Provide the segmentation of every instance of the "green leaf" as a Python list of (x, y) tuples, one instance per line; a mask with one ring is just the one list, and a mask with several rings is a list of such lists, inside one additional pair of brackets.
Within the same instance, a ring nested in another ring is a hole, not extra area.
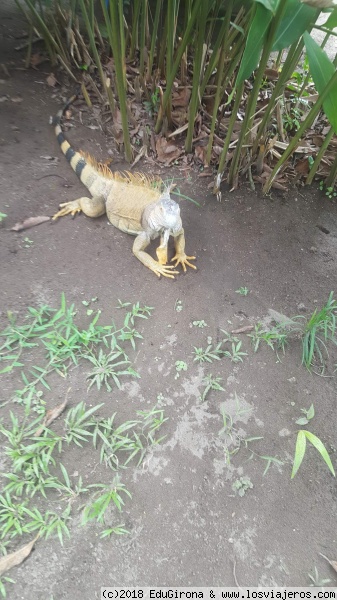
[(242, 58), (238, 74), (236, 80), (236, 87), (238, 87), (244, 80), (248, 78), (258, 65), (262, 49), (272, 17), (272, 12), (259, 3), (248, 33), (246, 45)]
[[(321, 95), (335, 73), (335, 67), (326, 54), (306, 31), (303, 36), (308, 57), (310, 71), (314, 81), (317, 90)], [(337, 83), (330, 92), (323, 103), (323, 107), (326, 115), (336, 134), (337, 132)]]
[(273, 13), (275, 13), (278, 5), (279, 4), (279, 0), (255, 0), (259, 3), (265, 7), (265, 8)]
[(335, 8), (332, 12), (327, 20), (323, 25), (326, 28), (331, 30), (337, 27), (337, 8)]
[(322, 441), (316, 436), (312, 433), (308, 431), (304, 431), (305, 436), (318, 451), (321, 455), (321, 456), (327, 465), (332, 474), (335, 476), (335, 472), (329, 455)]
[(295, 450), (295, 453), (291, 478), (294, 478), (302, 462), (305, 453), (306, 445), (306, 438), (304, 430), (300, 430), (298, 433)]
[(302, 417), (298, 419), (294, 422), (299, 425), (305, 425), (309, 423), (308, 418), (304, 417)]
[(310, 420), (314, 417), (315, 413), (314, 407), (313, 403), (308, 410), (307, 413), (307, 418)]
[(310, 24), (313, 24), (316, 20), (318, 12), (315, 8), (302, 3), (298, 0), (288, 0), (285, 12), (276, 30), (275, 39), (273, 47), (273, 51), (279, 51), (288, 47), (300, 39), (301, 35), (306, 31)]

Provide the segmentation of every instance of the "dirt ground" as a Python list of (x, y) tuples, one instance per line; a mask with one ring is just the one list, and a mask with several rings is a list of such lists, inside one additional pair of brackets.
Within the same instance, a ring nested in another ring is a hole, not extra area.
[[(81, 301), (98, 296), (102, 324), (119, 318), (118, 299), (154, 307), (153, 316), (137, 325), (143, 336), (131, 360), (141, 379), (125, 379), (121, 390), (86, 392), (86, 369), (81, 366), (71, 372), (67, 381), (57, 377), (47, 398), (47, 408), (60, 404), (68, 387), (70, 407), (84, 399), (90, 406), (104, 402), (104, 414), (117, 413), (118, 422), (133, 419), (137, 410), (147, 410), (158, 402), (169, 419), (161, 428), (166, 440), (147, 454), (141, 466), (126, 469), (122, 478), (133, 499), (126, 499), (122, 514), (112, 513), (114, 523), (124, 523), (130, 534), (101, 539), (99, 525), (80, 526), (80, 511), (75, 512), (70, 526), (71, 536), (62, 547), (57, 538), (39, 541), (27, 561), (7, 574), (16, 581), (6, 587), (9, 599), (99, 599), (100, 586), (233, 586), (308, 585), (315, 566), (321, 578), (331, 579), (327, 586), (337, 585), (336, 575), (319, 553), (336, 560), (336, 482), (316, 451), (309, 448), (296, 478), (290, 479), (299, 415), (313, 403), (316, 415), (308, 426), (325, 444), (336, 468), (336, 378), (310, 374), (301, 364), (300, 343), (291, 342), (281, 360), (267, 347), (254, 352), (247, 335), (239, 335), (246, 353), (241, 364), (226, 359), (200, 364), (194, 361), (193, 347), (206, 347), (209, 335), (215, 343), (222, 333), (267, 319), (271, 308), (285, 315), (308, 314), (325, 303), (331, 290), (336, 290), (337, 207), (314, 187), (290, 190), (286, 196), (273, 191), (267, 198), (243, 185), (236, 193), (224, 193), (222, 203), (218, 203), (196, 170), (180, 186), (181, 192), (199, 202), (199, 207), (184, 199), (180, 201), (189, 254), (197, 256), (197, 269), (172, 280), (158, 279), (135, 259), (131, 251), (133, 238), (113, 228), (105, 218), (68, 217), (15, 234), (9, 228), (27, 216), (52, 215), (60, 202), (75, 199), (86, 192), (61, 154), (48, 118), (60, 108), (59, 96), (45, 82), (51, 70), (47, 62), (28, 72), (23, 67), (24, 52), (14, 51), (21, 24), (4, 4), (0, 10), (0, 53), (11, 77), (0, 74), (0, 212), (8, 214), (0, 230), (1, 322), (4, 326), (8, 309), (22, 318), (30, 306), (59, 306), (61, 293), (78, 308), (80, 322), (89, 323)], [(70, 473), (79, 472), (86, 483), (112, 481), (113, 473), (100, 465), (91, 445), (68, 450), (62, 458)], [(89, 129), (90, 115), (86, 114), (82, 125), (74, 109), (74, 126), (67, 134), (74, 147), (89, 151), (98, 158), (105, 158), (111, 145), (98, 130)], [(241, 448), (227, 464), (221, 410), (230, 415), (241, 438), (257, 436), (263, 438)], [(211, 391), (205, 402), (199, 402), (205, 375), (221, 376), (224, 391)], [(231, 487), (241, 477), (248, 477), (253, 485), (241, 498)], [(5, 376), (1, 382), (2, 400), (8, 400), (16, 382)], [(272, 464), (264, 476), (266, 462), (258, 456), (276, 456), (283, 464)], [(176, 371), (176, 361), (186, 361), (187, 371)], [(15, 404), (1, 410), (8, 425), (8, 409), (19, 410)], [(2, 471), (9, 470), (5, 455), (0, 455)], [(246, 297), (235, 292), (244, 285), (250, 290)], [(50, 497), (54, 509), (61, 505), (56, 494)], [(171, 177), (172, 171), (157, 168), (156, 173)], [(113, 169), (124, 167), (116, 154)], [(204, 329), (191, 324), (202, 320), (208, 325)], [(173, 175), (183, 178), (177, 167)], [(19, 545), (16, 538), (9, 552)]]

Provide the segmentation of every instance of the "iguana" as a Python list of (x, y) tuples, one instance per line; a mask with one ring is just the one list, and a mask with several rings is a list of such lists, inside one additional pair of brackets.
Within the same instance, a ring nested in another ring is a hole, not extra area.
[[(67, 141), (61, 127), (61, 121), (64, 113), (78, 96), (73, 96), (50, 122), (54, 127), (58, 142), (64, 155), (79, 178), (89, 191), (92, 197), (82, 197), (76, 200), (60, 204), (60, 210), (53, 216), (53, 220), (68, 214), (74, 215), (81, 211), (89, 217), (98, 217), (106, 213), (109, 220), (115, 227), (122, 231), (136, 236), (133, 246), (133, 253), (143, 264), (154, 272), (158, 277), (163, 276), (172, 278), (180, 272), (176, 268), (180, 263), (185, 273), (187, 266), (196, 269), (189, 261), (194, 260), (195, 256), (186, 256), (185, 251), (185, 237), (181, 219), (179, 206), (170, 196), (171, 187), (167, 187), (162, 191), (163, 182), (159, 179), (152, 178), (142, 173), (116, 172), (111, 172), (107, 165), (97, 162), (87, 154), (75, 151)], [(174, 237), (175, 250), (174, 265), (167, 265), (168, 258), (167, 247), (170, 235)], [(160, 244), (156, 250), (158, 261), (154, 260), (145, 250), (152, 240), (160, 237)]]

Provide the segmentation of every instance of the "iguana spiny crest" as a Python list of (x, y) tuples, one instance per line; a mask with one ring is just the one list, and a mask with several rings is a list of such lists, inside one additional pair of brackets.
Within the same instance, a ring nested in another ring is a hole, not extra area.
[[(51, 121), (61, 149), (72, 168), (91, 194), (91, 198), (87, 197), (82, 197), (74, 201), (62, 203), (58, 212), (54, 215), (53, 219), (69, 214), (74, 215), (82, 210), (88, 217), (97, 217), (106, 213), (109, 220), (114, 226), (123, 231), (136, 236), (133, 246), (133, 253), (140, 261), (157, 275), (172, 278), (180, 272), (175, 269), (180, 263), (185, 273), (187, 265), (196, 270), (196, 266), (189, 262), (196, 258), (185, 255), (185, 240), (179, 206), (170, 196), (171, 186), (166, 187), (161, 193), (163, 181), (158, 178), (153, 178), (141, 173), (131, 173), (111, 172), (107, 165), (97, 162), (86, 153), (75, 151), (66, 139), (61, 126), (61, 120), (65, 111), (75, 100), (77, 96), (73, 96)], [(160, 244), (156, 250), (158, 261), (154, 260), (145, 250), (152, 239), (160, 238)], [(171, 234), (174, 238), (175, 250), (175, 256), (170, 260), (175, 261), (175, 265), (167, 265), (168, 259), (168, 241)]]

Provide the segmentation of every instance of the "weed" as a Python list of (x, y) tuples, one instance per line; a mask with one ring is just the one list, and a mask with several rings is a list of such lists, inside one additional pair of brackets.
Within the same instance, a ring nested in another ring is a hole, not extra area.
[[(333, 298), (333, 292), (331, 292), (327, 302), (320, 311), (315, 311), (305, 323), (302, 329), (302, 361), (309, 371), (313, 364), (318, 361), (318, 365), (322, 373), (324, 370), (324, 354), (328, 355), (328, 350), (326, 344), (329, 341), (336, 345), (337, 341), (335, 337), (336, 327), (337, 302)], [(304, 319), (305, 317), (298, 316), (297, 319)]]
[(314, 407), (312, 403), (309, 409), (303, 409), (305, 408), (300, 409), (302, 413), (306, 416), (302, 417), (301, 417), (294, 422), (299, 425), (304, 425), (308, 424), (310, 420), (314, 417), (315, 413)]
[(211, 343), (206, 348), (206, 349), (194, 347), (194, 351), (193, 354), (195, 355), (194, 362), (198, 362), (200, 363), (207, 362), (211, 363), (214, 360), (220, 360), (222, 353), (221, 349), (222, 343), (221, 341), (215, 348)]
[(118, 535), (124, 535), (130, 533), (129, 531), (124, 528), (124, 524), (110, 528), (106, 529), (105, 530), (101, 532), (100, 537), (102, 539), (108, 537), (109, 537), (113, 534)]
[[(16, 582), (12, 579), (6, 576), (2, 576), (1, 578), (0, 576), (0, 595), (4, 598), (8, 597), (7, 596), (7, 594), (5, 584), (11, 583), (15, 583)], [(1, 213), (0, 212), (0, 216), (1, 218)]]
[(239, 362), (243, 362), (243, 358), (241, 357), (247, 356), (247, 353), (242, 351), (241, 350), (242, 341), (240, 341), (236, 343), (234, 341), (232, 344), (231, 351), (227, 350), (222, 350), (222, 355), (230, 359), (231, 361), (235, 363)]
[(156, 88), (154, 92), (150, 95), (150, 99), (145, 101), (144, 102), (144, 107), (146, 111), (149, 115), (151, 117), (158, 113), (159, 107), (159, 88)]
[(320, 181), (319, 185), (319, 189), (322, 191), (326, 190), (325, 191), (325, 195), (330, 199), (337, 197), (337, 192), (334, 186), (331, 186), (325, 187), (325, 185), (324, 181)]
[(180, 372), (185, 371), (187, 371), (188, 367), (187, 363), (183, 361), (179, 360), (175, 362), (175, 368), (176, 370), (175, 379), (178, 379), (180, 375)]
[(214, 378), (212, 374), (208, 374), (202, 381), (202, 384), (205, 385), (205, 389), (204, 389), (200, 398), (201, 402), (205, 401), (206, 398), (208, 394), (211, 390), (222, 391), (224, 391), (224, 389), (220, 384), (223, 378), (219, 377), (215, 377)]
[(247, 296), (249, 292), (249, 289), (246, 287), (241, 287), (234, 292), (236, 293), (243, 296)]
[(264, 326), (260, 323), (257, 324), (253, 333), (248, 335), (252, 340), (253, 347), (255, 352), (257, 351), (261, 342), (265, 343), (273, 350), (277, 352), (280, 348), (285, 353), (285, 347), (291, 335), (294, 335), (300, 339), (302, 347), (302, 362), (309, 371), (313, 368), (318, 369), (319, 374), (323, 374), (325, 369), (325, 358), (329, 356), (327, 343), (330, 342), (337, 346), (336, 331), (336, 326), (337, 304), (333, 297), (333, 291), (329, 296), (328, 300), (321, 310), (315, 310), (309, 318), (303, 315), (298, 315), (281, 323), (269, 329)]
[(0, 224), (7, 216), (7, 214), (0, 212)]
[(23, 240), (23, 247), (26, 248), (31, 248), (34, 243), (35, 242), (27, 237), (26, 236)]
[(253, 484), (248, 476), (244, 476), (235, 480), (235, 481), (232, 485), (232, 490), (236, 493), (241, 497), (243, 497), (248, 490), (253, 488)]
[(96, 357), (93, 353), (82, 354), (83, 357), (94, 365), (93, 370), (88, 374), (87, 379), (90, 380), (88, 391), (95, 383), (99, 391), (104, 384), (110, 393), (112, 390), (108, 379), (112, 379), (117, 387), (121, 389), (120, 377), (124, 375), (132, 375), (135, 377), (140, 377), (130, 366), (125, 369), (120, 369), (121, 366), (130, 365), (130, 361), (126, 359), (126, 355), (121, 349), (107, 354), (100, 347), (98, 355)]
[(252, 341), (254, 352), (258, 352), (257, 351), (261, 343), (262, 342), (266, 343), (272, 350), (277, 352), (281, 349), (285, 353), (285, 347), (287, 342), (288, 334), (283, 325), (276, 326), (270, 329), (268, 329), (260, 323), (255, 325), (254, 331), (252, 334), (248, 334)]
[(91, 503), (84, 508), (82, 516), (82, 525), (87, 524), (90, 520), (95, 520), (99, 523), (105, 523), (105, 514), (111, 503), (115, 505), (120, 512), (124, 503), (122, 496), (122, 493), (131, 498), (131, 494), (120, 481), (119, 477), (116, 476), (111, 485), (99, 484), (93, 484), (88, 487), (98, 490), (94, 494)]
[(308, 577), (309, 577), (312, 583), (310, 583), (310, 587), (323, 587), (329, 583), (331, 583), (331, 579), (327, 578), (321, 578), (321, 577), (318, 572), (317, 568), (315, 565), (313, 572), (314, 573), (308, 573)]
[(292, 471), (291, 478), (294, 478), (303, 460), (305, 454), (306, 448), (306, 441), (308, 438), (309, 441), (317, 450), (328, 467), (333, 476), (335, 476), (335, 472), (329, 455), (323, 443), (317, 436), (310, 432), (305, 430), (299, 430), (298, 432), (293, 463), (293, 467)]
[(195, 327), (202, 328), (206, 327), (208, 326), (206, 322), (203, 320), (194, 320), (191, 325)]
[(176, 312), (181, 312), (183, 309), (183, 305), (181, 300), (177, 299), (175, 302), (175, 304), (174, 308)]
[(86, 404), (82, 401), (70, 410), (67, 415), (65, 421), (65, 429), (66, 433), (65, 440), (69, 445), (72, 441), (79, 446), (83, 446), (81, 442), (87, 442), (89, 437), (93, 437), (93, 429), (95, 425), (95, 421), (93, 415), (98, 409), (104, 405), (104, 402), (87, 410), (86, 408)]
[[(100, 449), (100, 461), (103, 462), (113, 470), (124, 467), (134, 458), (139, 455), (137, 466), (141, 463), (149, 446), (156, 445), (162, 441), (163, 437), (156, 439), (154, 434), (163, 424), (168, 419), (164, 417), (164, 411), (155, 407), (148, 411), (137, 411), (137, 416), (139, 419), (125, 422), (116, 427), (114, 423), (116, 412), (110, 418), (98, 420), (93, 433), (93, 444), (96, 449), (98, 446), (98, 441), (102, 442)], [(124, 461), (120, 462), (119, 455), (123, 453), (126, 457)]]

